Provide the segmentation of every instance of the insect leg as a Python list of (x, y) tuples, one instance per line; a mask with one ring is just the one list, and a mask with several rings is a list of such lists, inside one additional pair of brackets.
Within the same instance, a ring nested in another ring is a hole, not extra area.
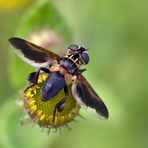
[(68, 89), (66, 85), (64, 88), (65, 97), (64, 95), (64, 97), (61, 101), (57, 103), (54, 110), (52, 122), (54, 123), (56, 111), (58, 108), (58, 112), (62, 112), (65, 106), (65, 102), (67, 97), (68, 97)]
[(38, 80), (38, 77), (40, 73), (40, 71), (44, 71), (46, 73), (50, 73), (49, 69), (42, 67), (40, 68), (39, 68), (37, 72), (33, 72), (29, 74), (28, 81), (34, 85), (36, 85)]
[(86, 71), (86, 69), (80, 69), (80, 73), (82, 73)]
[(66, 85), (64, 88), (65, 97), (64, 95), (64, 98), (56, 105), (59, 112), (63, 111), (64, 107), (65, 107), (65, 103), (66, 99), (68, 96), (68, 89)]
[(78, 75), (86, 71), (85, 67), (84, 69), (80, 69), (74, 74), (77, 75)]

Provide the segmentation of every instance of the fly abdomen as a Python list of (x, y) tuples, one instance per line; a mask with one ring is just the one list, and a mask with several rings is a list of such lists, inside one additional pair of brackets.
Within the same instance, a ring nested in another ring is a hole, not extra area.
[(42, 100), (45, 101), (52, 99), (62, 88), (66, 85), (64, 77), (60, 72), (51, 72), (44, 83), (43, 82), (42, 91)]

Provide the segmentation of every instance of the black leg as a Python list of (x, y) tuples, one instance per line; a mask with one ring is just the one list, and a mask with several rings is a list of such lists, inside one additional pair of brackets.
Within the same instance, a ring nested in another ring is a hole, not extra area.
[(55, 118), (56, 110), (58, 110), (58, 112), (62, 112), (65, 107), (65, 101), (68, 96), (68, 89), (66, 85), (64, 88), (65, 97), (64, 95), (64, 97), (61, 101), (57, 103), (54, 110), (52, 122), (54, 123)]
[(82, 73), (86, 71), (86, 69), (80, 69), (80, 73)]
[(42, 67), (40, 68), (39, 68), (37, 72), (33, 72), (29, 74), (28, 81), (33, 84), (36, 85), (38, 80), (38, 77), (40, 73), (40, 71), (44, 71), (46, 73), (50, 73), (49, 69)]
[(66, 85), (64, 88), (65, 97), (64, 95), (64, 98), (56, 105), (59, 112), (63, 111), (63, 110), (65, 106), (65, 101), (68, 96), (68, 89)]
[(76, 75), (78, 75), (86, 71), (86, 69), (82, 69), (78, 70), (75, 74)]

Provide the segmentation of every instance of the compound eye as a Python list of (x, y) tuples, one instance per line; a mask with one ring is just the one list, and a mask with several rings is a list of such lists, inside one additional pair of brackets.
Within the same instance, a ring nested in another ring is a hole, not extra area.
[(79, 46), (77, 45), (71, 45), (67, 48), (73, 51), (77, 51), (79, 48)]
[(87, 64), (89, 62), (89, 58), (88, 53), (84, 51), (81, 55), (81, 57), (85, 64)]

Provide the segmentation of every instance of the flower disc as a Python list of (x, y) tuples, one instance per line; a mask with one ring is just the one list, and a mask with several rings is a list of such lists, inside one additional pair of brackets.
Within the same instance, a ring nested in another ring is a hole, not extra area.
[[(63, 89), (51, 99), (47, 101), (43, 102), (41, 98), (41, 91), (43, 83), (46, 79), (48, 75), (49, 74), (43, 73), (42, 72), (39, 76), (37, 85), (33, 86), (29, 86), (24, 92), (24, 103), (25, 109), (30, 117), (38, 124), (42, 127), (52, 128), (53, 127), (61, 126), (71, 121), (74, 117), (78, 115), (80, 107), (77, 102), (73, 97), (71, 90), (71, 85), (67, 86), (68, 88), (68, 96), (66, 99), (64, 108), (61, 112), (56, 109), (55, 115), (54, 116), (54, 112), (56, 104), (62, 100), (65, 94)], [(53, 119), (54, 117), (54, 121)]]

